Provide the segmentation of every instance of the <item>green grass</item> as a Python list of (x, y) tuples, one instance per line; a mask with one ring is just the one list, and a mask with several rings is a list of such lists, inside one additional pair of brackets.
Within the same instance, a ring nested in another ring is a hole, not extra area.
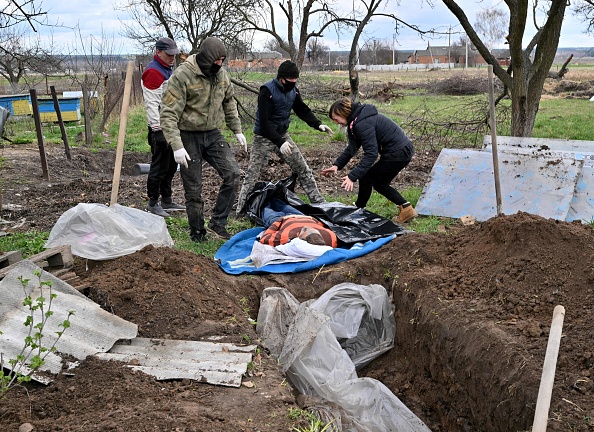
[[(139, 104), (130, 108), (128, 114), (126, 126), (126, 132), (124, 140), (124, 149), (128, 151), (141, 152), (150, 152), (150, 147), (147, 140), (148, 128), (145, 108), (143, 104)], [(115, 116), (113, 120), (109, 121), (106, 126), (106, 133), (112, 138), (109, 147), (116, 148), (120, 125), (119, 116)]]
[[(25, 144), (37, 142), (37, 135), (34, 121), (32, 116), (20, 116), (18, 117), (10, 117), (5, 125), (5, 135), (12, 140), (14, 144)], [(43, 123), (42, 127), (42, 131), (45, 143), (51, 143), (60, 144), (63, 142), (60, 128), (57, 123)], [(65, 130), (70, 146), (76, 147), (77, 137), (80, 133), (84, 133), (84, 124), (77, 122), (65, 122)]]
[(24, 258), (40, 253), (45, 249), (44, 246), (49, 236), (49, 232), (41, 232), (33, 230), (22, 233), (12, 233), (6, 236), (0, 237), (0, 251), (6, 252), (16, 250), (20, 250)]
[[(297, 116), (292, 115), (291, 120), (292, 118), (288, 131), (293, 141), (303, 148), (313, 148), (326, 145), (332, 141), (332, 137), (327, 134), (312, 128), (302, 121)], [(329, 120), (327, 116), (318, 116), (318, 117), (322, 123), (331, 127), (334, 131), (338, 131), (338, 126)]]
[[(200, 243), (191, 241), (189, 235), (189, 226), (187, 216), (175, 217), (167, 218), (166, 221), (169, 232), (175, 244), (174, 246), (176, 249), (189, 251), (198, 254), (202, 254), (209, 257), (213, 257), (216, 252), (223, 244), (224, 240), (208, 235), (208, 241)], [(255, 226), (248, 219), (235, 219), (229, 218), (227, 228), (228, 232), (232, 235)]]
[(594, 104), (588, 100), (576, 99), (546, 99), (541, 101), (539, 111), (537, 116), (532, 137), (594, 141), (594, 131), (591, 126), (594, 122)]

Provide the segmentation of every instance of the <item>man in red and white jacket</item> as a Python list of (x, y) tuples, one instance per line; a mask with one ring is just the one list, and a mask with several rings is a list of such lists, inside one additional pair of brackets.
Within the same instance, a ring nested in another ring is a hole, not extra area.
[(162, 96), (165, 92), (168, 80), (172, 73), (176, 55), (181, 52), (172, 38), (164, 37), (157, 41), (155, 46), (156, 50), (153, 60), (147, 65), (142, 75), (141, 84), (146, 109), (148, 125), (148, 142), (151, 148), (152, 157), (147, 182), (147, 193), (149, 200), (147, 207), (147, 211), (163, 217), (170, 217), (168, 211), (185, 210), (185, 207), (172, 201), (172, 180), (177, 168), (177, 164), (174, 159), (173, 152), (166, 140), (160, 125), (160, 119), (159, 114)]

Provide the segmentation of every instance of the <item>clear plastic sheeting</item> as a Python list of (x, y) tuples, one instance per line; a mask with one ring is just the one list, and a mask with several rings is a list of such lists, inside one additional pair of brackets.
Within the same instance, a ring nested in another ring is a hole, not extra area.
[(395, 334), (395, 323), (393, 311), (393, 307), (383, 286), (374, 284), (367, 286), (344, 283), (335, 286), (314, 301), (310, 302), (309, 307), (330, 317), (330, 328), (355, 365), (358, 370), (375, 358), (392, 348)]
[[(263, 294), (258, 320), (258, 325), (266, 347), (271, 342), (276, 352), (279, 345), (279, 335), (286, 334), (279, 359), (283, 372), (301, 394), (321, 398), (328, 403), (338, 406), (341, 418), (331, 424), (332, 430), (342, 430), (356, 432), (378, 431), (429, 432), (429, 428), (386, 387), (379, 381), (369, 378), (358, 378), (355, 364), (350, 356), (354, 357), (360, 365), (367, 363), (392, 347), (395, 328), (393, 310), (385, 289), (379, 285), (364, 286), (350, 283), (343, 283), (334, 287), (318, 299), (297, 305), (296, 300), (279, 288), (268, 288)], [(297, 306), (297, 312), (290, 318), (291, 312)], [(348, 351), (341, 346), (339, 339), (346, 345)]]
[(264, 290), (261, 297), (261, 305), (257, 319), (256, 330), (259, 335), (266, 335), (265, 340), (266, 347), (274, 357), (278, 357), (281, 353), (289, 326), (298, 310), (299, 303), (291, 293), (283, 288), (271, 287)]
[(107, 260), (133, 253), (148, 245), (161, 246), (173, 246), (173, 242), (163, 218), (141, 210), (127, 207), (116, 204), (110, 207), (102, 204), (88, 203), (81, 203), (62, 214), (52, 229), (45, 247), (50, 248), (70, 244), (73, 255), (94, 260)]

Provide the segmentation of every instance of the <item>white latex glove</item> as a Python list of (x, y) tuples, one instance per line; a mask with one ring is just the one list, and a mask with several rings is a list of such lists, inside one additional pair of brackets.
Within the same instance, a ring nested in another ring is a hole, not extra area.
[(239, 133), (235, 135), (238, 141), (241, 145), (243, 145), (245, 151), (247, 152), (248, 150), (248, 146), (247, 141), (244, 135), (245, 134)]
[(293, 153), (295, 145), (288, 141), (285, 141), (281, 146), (280, 148), (280, 152), (285, 156), (287, 157), (291, 155)]
[(333, 133), (332, 129), (328, 126), (323, 124), (319, 126), (319, 130), (323, 132), (325, 132), (330, 135)]
[(192, 160), (191, 159), (185, 148), (182, 147), (181, 149), (174, 151), (174, 158), (175, 162), (179, 164), (185, 166), (183, 167), (188, 168), (187, 160), (188, 161)]

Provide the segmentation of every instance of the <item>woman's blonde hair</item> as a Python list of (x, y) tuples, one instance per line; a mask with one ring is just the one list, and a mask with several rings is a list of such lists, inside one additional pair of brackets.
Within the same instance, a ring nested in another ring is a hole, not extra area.
[(347, 119), (351, 113), (352, 109), (352, 103), (351, 99), (347, 98), (343, 98), (334, 102), (331, 106), (329, 110), (329, 116), (331, 120), (334, 114)]

